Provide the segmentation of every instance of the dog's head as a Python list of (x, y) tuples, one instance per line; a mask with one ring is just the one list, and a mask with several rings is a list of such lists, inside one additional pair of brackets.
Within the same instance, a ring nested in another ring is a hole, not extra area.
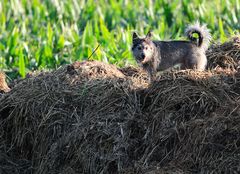
[(153, 59), (155, 46), (151, 39), (152, 34), (151, 31), (149, 31), (146, 36), (145, 38), (140, 38), (134, 31), (132, 38), (132, 51), (135, 58), (137, 62), (137, 63), (141, 64), (145, 64), (149, 62)]

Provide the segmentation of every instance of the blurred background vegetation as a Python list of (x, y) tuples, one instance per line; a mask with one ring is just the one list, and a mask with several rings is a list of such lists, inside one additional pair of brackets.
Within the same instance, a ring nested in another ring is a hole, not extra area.
[(206, 23), (211, 30), (214, 41), (223, 42), (232, 35), (239, 33), (240, 27), (240, 0), (154, 0), (68, 0), (0, 0), (0, 69), (5, 71), (12, 78), (19, 76), (25, 77), (26, 73), (33, 70), (54, 69), (63, 64), (70, 63), (77, 60), (84, 60), (88, 58), (96, 47), (100, 44), (100, 48), (89, 58), (115, 64), (119, 66), (125, 66), (131, 64), (135, 64), (131, 54), (131, 35), (133, 30), (137, 31), (141, 36), (151, 28), (154, 34), (154, 39), (183, 39), (184, 29), (188, 24), (198, 20), (202, 23)]

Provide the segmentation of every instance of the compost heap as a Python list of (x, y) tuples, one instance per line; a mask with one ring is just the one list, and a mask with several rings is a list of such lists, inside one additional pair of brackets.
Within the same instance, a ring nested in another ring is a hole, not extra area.
[(239, 70), (240, 50), (239, 39), (235, 39), (222, 45), (213, 45), (207, 53), (209, 61), (209, 71), (199, 72), (190, 70), (182, 71), (167, 71), (159, 74), (157, 80), (149, 85), (146, 73), (139, 68), (130, 67), (119, 69), (114, 66), (95, 61), (76, 62), (53, 71), (32, 76), (20, 81), (7, 93), (0, 95), (0, 174), (30, 173), (43, 174), (47, 173), (51, 174), (102, 173), (146, 173), (150, 174), (159, 173), (225, 173), (240, 172), (240, 104), (239, 100), (240, 94), (240, 74)]

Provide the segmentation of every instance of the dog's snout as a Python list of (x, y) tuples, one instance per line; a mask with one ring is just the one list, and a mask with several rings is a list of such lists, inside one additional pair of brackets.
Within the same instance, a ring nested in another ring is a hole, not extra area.
[(145, 58), (145, 54), (143, 52), (141, 55), (142, 60), (143, 59)]

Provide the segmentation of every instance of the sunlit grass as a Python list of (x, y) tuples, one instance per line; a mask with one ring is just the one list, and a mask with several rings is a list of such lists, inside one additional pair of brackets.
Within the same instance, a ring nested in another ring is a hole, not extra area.
[(235, 33), (239, 32), (240, 26), (240, 5), (239, 0), (215, 0), (211, 1), (189, 0), (161, 0), (157, 1), (149, 0), (138, 1), (122, 0), (64, 0), (31, 0), (0, 0), (0, 69), (9, 72), (14, 77), (20, 75), (24, 77), (28, 71), (39, 69), (51, 69), (56, 68), (63, 64), (70, 63), (74, 61), (88, 59), (94, 49), (99, 45), (99, 49), (89, 58), (123, 66), (131, 64), (135, 64), (130, 51), (131, 43), (131, 34), (134, 29), (141, 35), (147, 32), (150, 28), (153, 30), (155, 39), (178, 39), (183, 38), (184, 29), (188, 24), (198, 20), (202, 23), (206, 23), (211, 30), (214, 40), (224, 42), (227, 38)]

